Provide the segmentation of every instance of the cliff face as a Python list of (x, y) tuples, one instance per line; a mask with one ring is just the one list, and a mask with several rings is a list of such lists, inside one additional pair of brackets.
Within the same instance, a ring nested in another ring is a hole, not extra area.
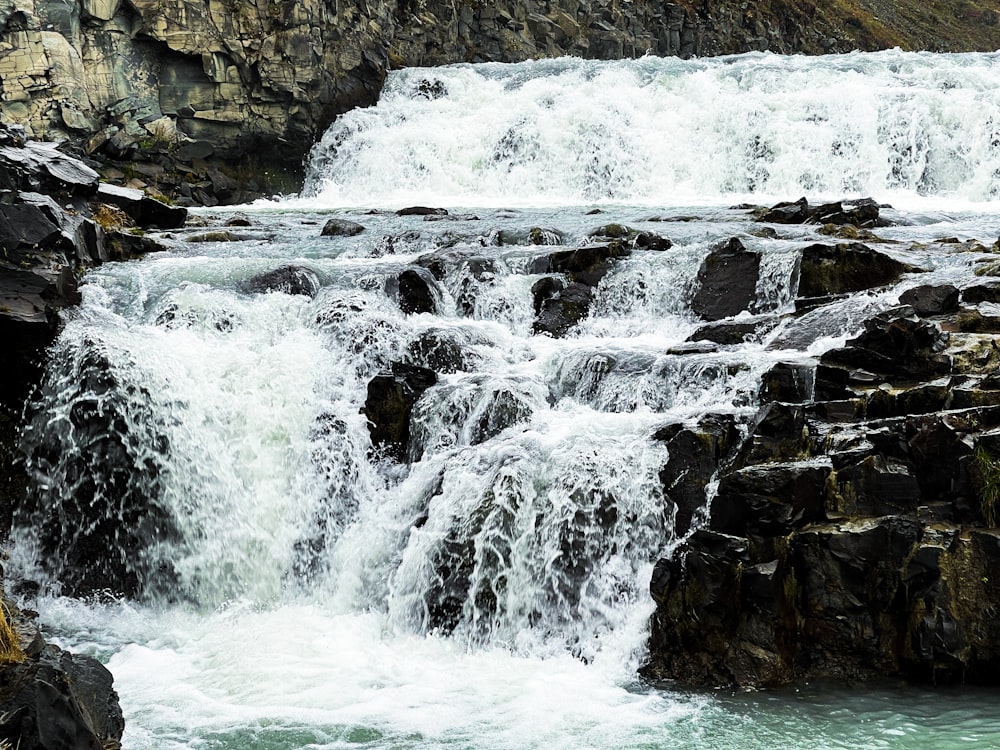
[[(610, 59), (652, 54), (692, 56), (759, 50), (817, 53), (888, 47), (964, 50), (1000, 48), (1000, 3), (926, 3), (834, 2), (817, 4), (804, 0), (770, 0), (758, 3), (715, 2), (656, 3), (649, 0), (570, 0), (486, 3), (482, 0), (398, 0), (388, 3), (359, 0), (178, 0), (0, 0), (0, 122), (24, 125), (30, 138), (70, 142), (97, 158), (137, 165), (109, 178), (134, 178), (167, 194), (196, 203), (248, 197), (226, 183), (246, 181), (246, 172), (221, 176), (209, 167), (247, 161), (259, 174), (276, 165), (293, 172), (313, 142), (339, 112), (374, 103), (390, 67), (473, 61), (510, 61), (565, 55)], [(181, 174), (200, 187), (177, 193)]]

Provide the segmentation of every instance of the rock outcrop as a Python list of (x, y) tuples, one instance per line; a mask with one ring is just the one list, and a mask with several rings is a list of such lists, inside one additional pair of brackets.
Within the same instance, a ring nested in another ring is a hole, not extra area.
[[(922, 286), (902, 295), (907, 304), (869, 318), (861, 335), (822, 355), (815, 365), (780, 363), (762, 379), (760, 410), (741, 445), (720, 460), (718, 442), (695, 434), (705, 445), (690, 458), (680, 453), (664, 471), (667, 495), (678, 492), (678, 509), (690, 508), (690, 489), (674, 488), (678, 477), (705, 477), (719, 464), (717, 490), (701, 523), (672, 556), (658, 561), (650, 587), (658, 608), (653, 618), (648, 676), (698, 685), (769, 685), (818, 676), (858, 678), (891, 675), (924, 681), (995, 683), (1000, 659), (1000, 626), (995, 615), (1000, 559), (997, 501), (1000, 474), (1000, 393), (993, 374), (1000, 361), (992, 333), (983, 332), (974, 311), (958, 309), (958, 289)], [(852, 265), (838, 255), (831, 266)], [(809, 294), (831, 290), (809, 287)]]

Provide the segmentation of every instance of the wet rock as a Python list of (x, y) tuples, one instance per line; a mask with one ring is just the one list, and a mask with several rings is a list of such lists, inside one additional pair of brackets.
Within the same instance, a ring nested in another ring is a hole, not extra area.
[(9, 605), (5, 605), (6, 613), (14, 612), (24, 648), (23, 658), (4, 665), (2, 684), (0, 688), (0, 742), (26, 750), (48, 750), (67, 748), (95, 750), (118, 747), (125, 726), (110, 672), (93, 658), (69, 653), (53, 645), (45, 644), (34, 625)]
[(815, 368), (810, 364), (800, 363), (778, 362), (762, 376), (760, 395), (761, 402), (776, 401), (790, 403), (802, 403), (811, 399), (814, 380)]
[(907, 463), (875, 453), (866, 456), (858, 462), (838, 469), (836, 476), (838, 488), (838, 497), (830, 511), (847, 517), (873, 517), (915, 512), (922, 501), (922, 494), (919, 482)]
[(948, 284), (946, 285), (922, 285), (908, 290), (901, 294), (899, 300), (900, 304), (912, 307), (919, 316), (934, 316), (954, 312), (958, 309), (959, 299), (959, 291), (957, 287)]
[(814, 244), (803, 249), (799, 273), (798, 296), (809, 298), (853, 292), (887, 285), (896, 281), (905, 273), (919, 269), (896, 260), (861, 243), (846, 243), (836, 245)]
[(966, 288), (961, 291), (961, 300), (966, 303), (973, 304), (984, 302), (1000, 304), (1000, 283), (994, 283), (992, 284), (980, 284), (971, 286)]
[(444, 329), (431, 329), (421, 333), (417, 338), (408, 345), (407, 352), (414, 363), (441, 373), (449, 374), (472, 369), (479, 360), (478, 356), (467, 350), (457, 334)]
[(63, 430), (51, 430), (46, 411), (33, 411), (24, 427), (25, 458), (31, 471), (48, 478), (46, 483), (34, 483), (15, 513), (15, 527), (34, 530), (41, 555), (39, 564), (61, 583), (63, 594), (86, 596), (96, 592), (110, 592), (131, 597), (170, 588), (175, 582), (167, 564), (134, 553), (138, 549), (176, 538), (176, 526), (161, 501), (161, 475), (170, 444), (155, 420), (151, 393), (121, 378), (106, 355), (91, 341), (57, 347), (51, 378), (42, 387), (42, 398), (65, 404)]
[(761, 222), (785, 224), (802, 224), (809, 223), (829, 225), (849, 225), (861, 228), (870, 228), (878, 225), (880, 209), (878, 204), (873, 199), (863, 199), (847, 202), (841, 201), (813, 206), (803, 197), (796, 201), (779, 203), (769, 209), (757, 211), (756, 220)]
[(402, 216), (447, 216), (449, 212), (445, 209), (439, 208), (420, 206), (413, 206), (397, 210), (395, 215)]
[(556, 278), (546, 277), (533, 284), (532, 290), (536, 315), (533, 325), (533, 332), (547, 334), (557, 338), (565, 335), (567, 331), (577, 324), (588, 315), (593, 299), (593, 290), (589, 285), (573, 282), (567, 284)]
[(210, 230), (212, 231), (203, 232), (190, 235), (185, 240), (191, 243), (223, 243), (244, 241), (247, 237), (225, 230)]
[(101, 183), (95, 198), (101, 202), (116, 206), (123, 211), (140, 227), (157, 227), (161, 229), (171, 229), (183, 226), (187, 218), (187, 208), (172, 206), (147, 196), (142, 191)]
[(705, 320), (715, 321), (736, 315), (753, 307), (756, 299), (756, 288), (759, 275), (761, 257), (759, 253), (747, 250), (738, 238), (732, 238), (727, 242), (715, 247), (702, 264), (698, 274), (698, 288), (691, 303), (692, 311)]
[(825, 519), (827, 485), (832, 469), (827, 461), (818, 460), (750, 466), (723, 476), (709, 510), (709, 528), (723, 533), (744, 536), (750, 534), (779, 535)]
[(537, 259), (531, 269), (533, 273), (564, 273), (571, 282), (596, 287), (611, 268), (614, 260), (628, 256), (632, 252), (621, 242), (615, 241), (607, 244), (597, 244), (566, 251), (558, 251)]
[(395, 299), (401, 311), (406, 315), (425, 313), (435, 314), (438, 310), (441, 295), (433, 275), (424, 268), (408, 268), (395, 277), (387, 279), (386, 290), (389, 296)]
[(257, 294), (274, 292), (278, 292), (291, 295), (301, 295), (314, 297), (318, 294), (321, 284), (318, 275), (310, 269), (301, 266), (287, 265), (252, 277), (243, 282), (240, 286), (244, 291)]
[(358, 223), (344, 219), (332, 218), (326, 222), (321, 231), (321, 236), (355, 236), (361, 233), (365, 230), (364, 226)]
[(696, 426), (670, 425), (659, 430), (653, 435), (653, 439), (664, 442), (668, 449), (668, 461), (660, 471), (659, 476), (666, 495), (676, 508), (674, 526), (675, 535), (683, 535), (689, 530), (694, 514), (706, 504), (706, 486), (713, 478), (720, 465), (736, 444), (738, 435), (734, 418), (729, 415), (703, 417)]
[(660, 252), (670, 250), (673, 246), (672, 240), (652, 232), (640, 232), (635, 235), (633, 242), (634, 246), (642, 249)]
[(759, 342), (765, 335), (776, 327), (779, 322), (778, 317), (764, 320), (734, 320), (724, 321), (699, 327), (695, 332), (688, 337), (687, 342), (702, 341), (709, 341), (723, 345), (738, 345), (751, 341)]
[(369, 422), (369, 430), (373, 447), (398, 460), (406, 456), (410, 435), (410, 417), (414, 406), (422, 394), (437, 382), (437, 376), (433, 370), (409, 364), (396, 362), (391, 365), (391, 372), (378, 375), (368, 383), (366, 402), (362, 410)]

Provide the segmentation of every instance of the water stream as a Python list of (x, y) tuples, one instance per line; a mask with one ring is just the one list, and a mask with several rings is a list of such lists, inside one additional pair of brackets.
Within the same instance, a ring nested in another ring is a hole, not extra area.
[[(756, 55), (714, 60), (558, 61), (398, 71), (376, 107), (342, 116), (315, 148), (303, 195), (239, 208), (252, 226), (231, 228), (241, 241), (191, 243), (196, 227), (162, 237), (168, 251), (88, 273), (81, 306), (69, 313), (25, 437), (38, 516), (22, 520), (11, 554), (14, 574), (41, 586), (31, 601), (53, 641), (100, 657), (114, 673), (127, 721), (125, 748), (271, 749), (322, 748), (944, 748), (1000, 746), (996, 692), (879, 686), (805, 685), (771, 693), (692, 693), (639, 681), (652, 602), (646, 592), (653, 563), (676, 545), (672, 503), (658, 476), (668, 456), (655, 431), (713, 412), (745, 423), (757, 409), (759, 376), (776, 361), (806, 360), (853, 333), (866, 314), (893, 305), (904, 288), (936, 280), (968, 285), (980, 255), (922, 241), (954, 236), (992, 244), (1000, 233), (1000, 81), (997, 56), (887, 53), (806, 59)], [(929, 271), (829, 308), (808, 325), (783, 322), (762, 340), (702, 352), (683, 346), (700, 322), (689, 308), (699, 265), (715, 243), (736, 236), (765, 257), (754, 308), (765, 316), (793, 310), (798, 247), (816, 240), (815, 226), (795, 226), (762, 236), (737, 204), (798, 198), (814, 200), (873, 195), (899, 223), (877, 231), (902, 243), (886, 249)], [(671, 251), (636, 250), (601, 281), (589, 316), (562, 339), (533, 334), (532, 260), (551, 251), (581, 246), (608, 221), (671, 238)], [(399, 361), (433, 366), (440, 378), (415, 405), (406, 463), (373, 453), (363, 408), (370, 379)], [(386, 282), (434, 252), (447, 261), (434, 313), (403, 314)], [(72, 555), (120, 571), (136, 592), (77, 599), (61, 594)], [(321, 283), (316, 296), (252, 292), (251, 278), (289, 263), (309, 269)], [(320, 237), (320, 227), (333, 216), (366, 226), (354, 237)], [(446, 207), (452, 215), (434, 222), (393, 212), (408, 204)], [(51, 509), (87, 504), (88, 528)], [(210, 227), (221, 226), (235, 210), (198, 211)], [(542, 229), (548, 245), (532, 244), (532, 228)], [(117, 542), (95, 550), (92, 533)]]

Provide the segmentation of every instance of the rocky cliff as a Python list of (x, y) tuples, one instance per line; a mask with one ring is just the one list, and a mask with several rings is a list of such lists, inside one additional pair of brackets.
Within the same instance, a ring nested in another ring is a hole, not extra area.
[(471, 61), (511, 61), (565, 55), (608, 59), (651, 54), (693, 56), (760, 50), (818, 53), (892, 47), (961, 50), (1000, 48), (1000, 2), (811, 2), (807, 0), (769, 0), (760, 3), (581, 0), (480, 1), (400, 0), (390, 3), (361, 0), (184, 0), (168, 3), (153, 0), (0, 0), (0, 122), (24, 125), (31, 138), (68, 142), (107, 165), (104, 177), (194, 204), (241, 201), (259, 192), (297, 189), (301, 162), (314, 141), (338, 113), (375, 102), (389, 68)]

